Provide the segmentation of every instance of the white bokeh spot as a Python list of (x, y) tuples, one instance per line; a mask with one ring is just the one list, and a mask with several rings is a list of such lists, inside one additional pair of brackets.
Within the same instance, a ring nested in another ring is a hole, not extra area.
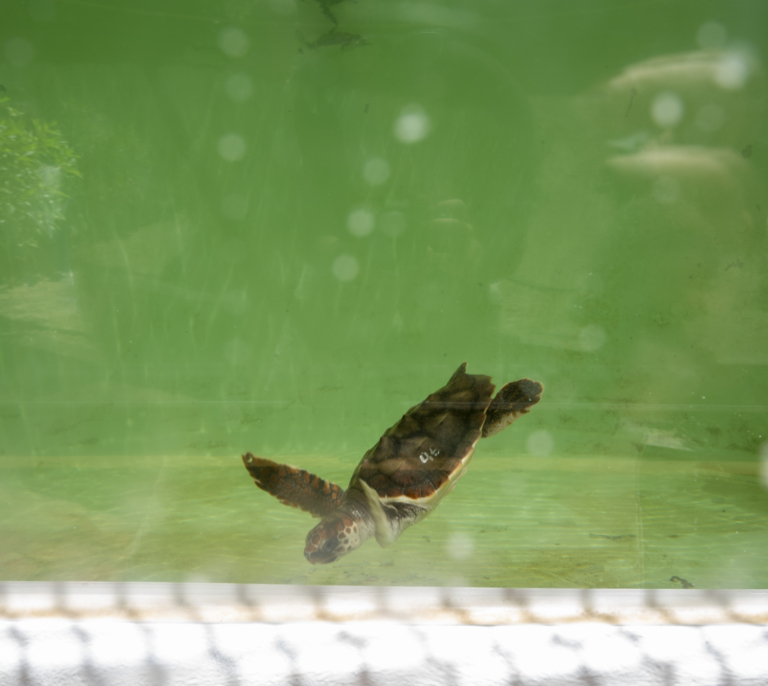
[(243, 102), (249, 99), (253, 92), (252, 80), (248, 74), (244, 73), (236, 73), (229, 76), (225, 83), (225, 89), (230, 99), (236, 102)]
[(221, 30), (218, 35), (218, 44), (223, 53), (232, 58), (239, 58), (244, 56), (248, 51), (250, 46), (250, 42), (248, 37), (243, 30), (235, 27), (229, 27)]
[(598, 325), (592, 324), (582, 328), (579, 333), (579, 345), (582, 350), (586, 352), (594, 352), (601, 348), (605, 343), (607, 339), (607, 335), (604, 329)]
[(387, 181), (391, 172), (389, 163), (384, 159), (376, 157), (366, 161), (363, 167), (363, 175), (366, 181), (372, 185), (381, 185)]
[(678, 94), (669, 91), (658, 94), (653, 100), (651, 112), (654, 122), (659, 126), (663, 128), (669, 128), (675, 126), (681, 121), (684, 111), (683, 101)]
[(350, 233), (355, 236), (361, 237), (369, 235), (373, 231), (375, 224), (375, 218), (373, 213), (369, 210), (365, 208), (359, 208), (349, 213), (347, 220), (347, 226)]
[(416, 104), (411, 104), (404, 108), (395, 122), (394, 131), (396, 138), (403, 143), (411, 144), (419, 141), (426, 137), (430, 131), (431, 125), (430, 119), (422, 107)]
[(246, 150), (246, 144), (244, 139), (238, 134), (231, 133), (223, 135), (219, 140), (218, 145), (218, 151), (221, 157), (228, 161), (237, 161), (244, 157)]
[(338, 280), (343, 282), (350, 281), (356, 278), (360, 270), (359, 263), (355, 257), (348, 255), (341, 255), (334, 260), (332, 267), (333, 274)]
[(446, 544), (447, 551), (450, 558), (457, 561), (465, 560), (471, 557), (475, 548), (474, 541), (469, 534), (462, 532), (455, 532), (450, 535)]
[(534, 455), (541, 456), (546, 456), (551, 454), (554, 449), (554, 440), (549, 431), (543, 430), (538, 430), (531, 433), (528, 437), (526, 444), (528, 452)]
[(726, 53), (716, 67), (715, 74), (715, 82), (721, 87), (727, 90), (737, 90), (743, 87), (748, 79), (749, 75), (749, 62), (745, 55), (738, 53)]
[(726, 28), (718, 22), (714, 21), (710, 21), (701, 25), (697, 32), (697, 43), (702, 49), (709, 50), (716, 50), (724, 47), (728, 37)]

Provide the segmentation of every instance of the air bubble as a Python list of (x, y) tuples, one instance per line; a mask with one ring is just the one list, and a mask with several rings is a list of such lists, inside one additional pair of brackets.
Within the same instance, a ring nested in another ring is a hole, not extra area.
[(381, 158), (372, 158), (365, 163), (363, 169), (363, 175), (367, 182), (372, 185), (380, 185), (386, 182), (390, 175), (390, 167), (387, 161)]
[(341, 281), (351, 281), (359, 274), (359, 264), (356, 258), (349, 255), (341, 255), (334, 260), (332, 268), (333, 273), (336, 278)]
[(657, 125), (663, 128), (667, 128), (672, 127), (678, 124), (682, 118), (684, 109), (682, 99), (675, 93), (669, 92), (665, 92), (656, 96), (652, 105), (652, 118)]
[(463, 532), (457, 532), (450, 535), (446, 545), (448, 554), (451, 559), (458, 561), (465, 560), (471, 557), (474, 551), (475, 546), (472, 537)]
[(228, 77), (225, 84), (225, 89), (229, 98), (236, 102), (243, 102), (249, 99), (253, 93), (252, 81), (249, 75), (244, 73), (236, 73)]
[(749, 65), (745, 56), (740, 54), (733, 53), (725, 55), (716, 68), (715, 75), (715, 81), (718, 85), (727, 90), (736, 90), (742, 88), (745, 84), (749, 75)]
[(228, 161), (235, 161), (239, 160), (245, 155), (246, 149), (246, 144), (243, 138), (237, 134), (226, 134), (219, 139), (218, 146), (218, 151), (222, 158)]
[(545, 430), (538, 430), (531, 433), (528, 437), (526, 444), (529, 453), (539, 456), (546, 456), (552, 453), (554, 446), (554, 440), (549, 432)]
[(360, 208), (351, 212), (347, 219), (347, 225), (349, 232), (353, 235), (360, 237), (366, 236), (373, 231), (375, 224), (375, 218), (372, 212), (364, 208)]
[(218, 36), (218, 44), (223, 53), (232, 58), (239, 58), (244, 56), (249, 51), (250, 42), (245, 32), (238, 28), (234, 27), (230, 27), (221, 30)]
[(427, 136), (431, 127), (431, 123), (426, 113), (422, 107), (415, 104), (405, 106), (395, 123), (394, 130), (395, 135), (401, 142), (409, 144), (417, 142), (421, 140)]
[(586, 352), (593, 352), (599, 349), (605, 344), (607, 337), (605, 330), (600, 325), (589, 325), (582, 328), (579, 333), (579, 344), (582, 350)]
[(710, 21), (700, 26), (697, 32), (697, 43), (702, 49), (709, 50), (715, 50), (724, 47), (727, 41), (727, 30), (720, 22)]

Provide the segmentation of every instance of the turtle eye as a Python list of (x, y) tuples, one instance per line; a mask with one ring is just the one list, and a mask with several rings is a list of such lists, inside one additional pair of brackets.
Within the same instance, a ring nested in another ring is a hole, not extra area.
[(339, 538), (335, 521), (328, 522), (324, 521), (319, 524), (308, 534), (304, 553), (307, 560), (313, 564), (325, 564), (333, 562), (346, 552), (341, 545)]

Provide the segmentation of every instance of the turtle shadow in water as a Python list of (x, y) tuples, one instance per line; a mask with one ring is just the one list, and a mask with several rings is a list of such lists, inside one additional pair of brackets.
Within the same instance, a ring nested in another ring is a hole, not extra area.
[(495, 387), (489, 376), (467, 374), (464, 362), (443, 387), (412, 408), (366, 453), (354, 472), (346, 491), (339, 486), (307, 471), (246, 453), (242, 458), (245, 466), (257, 486), (287, 505), (301, 509), (323, 520), (307, 535), (304, 555), (311, 564), (330, 563), (355, 549), (373, 535), (383, 548), (394, 542), (405, 529), (428, 516), (465, 473), (479, 439), (497, 434), (529, 411), (541, 399), (542, 383), (525, 378), (507, 384), (494, 396)]
[(340, 46), (342, 50), (364, 45), (371, 45), (361, 35), (338, 31), (336, 25), (328, 31), (312, 42), (306, 40), (301, 32), (297, 31), (298, 38), (303, 47), (299, 47), (299, 52), (303, 53), (304, 49), (315, 50), (326, 47)]

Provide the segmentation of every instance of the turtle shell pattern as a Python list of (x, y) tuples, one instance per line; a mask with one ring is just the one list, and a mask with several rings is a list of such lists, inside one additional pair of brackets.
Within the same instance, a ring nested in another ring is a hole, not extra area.
[(459, 367), (445, 387), (429, 395), (427, 399), (412, 408), (393, 426), (387, 430), (375, 446), (367, 452), (352, 477), (350, 488), (358, 487), (357, 480), (363, 480), (383, 501), (417, 502), (433, 498), (443, 488), (450, 487), (463, 472), (472, 456), (477, 441), (481, 438), (487, 410), (495, 388), (488, 375), (466, 375), (466, 362)]

